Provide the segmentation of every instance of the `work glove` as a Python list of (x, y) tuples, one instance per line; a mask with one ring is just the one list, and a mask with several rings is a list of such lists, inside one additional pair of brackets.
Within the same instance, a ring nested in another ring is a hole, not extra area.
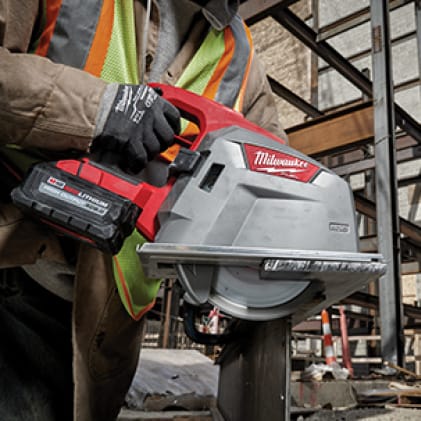
[(146, 85), (111, 84), (107, 88), (102, 98), (96, 122), (96, 130), (90, 151), (110, 151), (118, 155), (117, 161), (120, 167), (126, 172), (137, 173), (145, 167), (148, 161), (152, 160), (156, 155), (165, 150), (174, 143), (174, 135), (180, 132), (180, 114), (177, 108), (163, 98), (152, 88)]

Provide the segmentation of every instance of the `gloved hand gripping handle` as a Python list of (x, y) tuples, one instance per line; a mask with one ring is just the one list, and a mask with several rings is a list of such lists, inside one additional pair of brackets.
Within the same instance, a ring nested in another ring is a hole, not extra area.
[[(12, 197), (16, 204), (54, 226), (66, 234), (91, 243), (105, 251), (116, 253), (130, 231), (130, 222), (148, 241), (153, 241), (159, 228), (157, 214), (176, 180), (176, 176), (171, 176), (163, 187), (157, 187), (124, 174), (105, 162), (96, 162), (91, 156), (80, 159), (62, 160), (47, 165), (43, 163), (35, 177), (35, 170), (29, 174), (25, 182), (13, 192)], [(245, 119), (241, 114), (210, 100), (179, 88), (153, 83), (152, 87), (161, 91), (163, 97), (180, 110), (181, 115), (196, 123), (199, 128), (199, 135), (192, 141), (176, 135), (176, 141), (194, 152), (209, 133), (228, 126), (238, 126), (257, 132), (281, 142), (281, 140)], [(125, 205), (114, 206), (115, 201), (127, 203), (132, 207), (124, 212)], [(94, 236), (90, 231), (91, 225), (96, 228)], [(135, 214), (132, 210), (133, 205), (139, 210)], [(108, 210), (112, 208), (118, 208), (114, 213)], [(107, 230), (103, 228), (107, 221)], [(125, 220), (122, 224), (123, 213)]]
[[(196, 150), (207, 134), (225, 127), (236, 126), (251, 130), (255, 133), (259, 133), (280, 142), (285, 143), (273, 134), (244, 118), (242, 114), (233, 110), (214, 101), (177, 87), (155, 83), (149, 85), (161, 91), (163, 97), (179, 109), (182, 115), (188, 119), (196, 123), (199, 127), (200, 133), (192, 143), (189, 149)], [(175, 137), (179, 139), (179, 143), (184, 144), (188, 141), (180, 136)]]

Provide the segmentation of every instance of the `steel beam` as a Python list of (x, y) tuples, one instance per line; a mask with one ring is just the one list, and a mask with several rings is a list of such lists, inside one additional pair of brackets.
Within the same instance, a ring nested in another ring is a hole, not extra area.
[[(347, 297), (340, 301), (341, 304), (345, 304), (356, 305), (362, 307), (377, 309), (379, 308), (379, 297), (375, 296), (361, 292), (356, 292), (351, 295)], [(404, 304), (404, 313), (406, 317), (409, 317), (417, 320), (421, 320), (421, 308), (406, 304)]]
[(381, 329), (382, 336), (381, 345), (383, 361), (390, 362), (403, 366), (404, 362), (404, 349), (401, 281), (400, 254), (400, 234), (397, 177), (395, 126), (395, 117), (389, 18), (389, 5), (387, 0), (371, 0), (370, 4), (371, 16), (372, 42), (374, 127), (375, 133), (376, 181), (376, 189), (378, 248), (387, 263), (387, 272), (379, 279), (379, 290)]
[(374, 133), (373, 114), (373, 109), (370, 103), (365, 103), (340, 112), (325, 115), (316, 119), (301, 124), (286, 130), (291, 147), (311, 156), (315, 157), (358, 147), (367, 142), (372, 142)]
[(315, 118), (323, 115), (324, 114), (315, 107), (301, 98), (283, 85), (282, 85), (274, 79), (268, 75), (268, 80), (274, 93), (309, 116)]
[(242, 321), (238, 340), (226, 345), (217, 361), (220, 366), (219, 384), (217, 401), (218, 409), (225, 421), (290, 421), (290, 374), (291, 354), (290, 350), (291, 324), (288, 319), (279, 319), (274, 321), (257, 323)]
[(417, 46), (418, 52), (417, 50), (418, 56), (418, 77), (421, 78), (421, 0), (415, 0), (415, 10), (416, 26)]
[(250, 25), (269, 16), (272, 9), (275, 8), (285, 8), (297, 2), (299, 0), (249, 0), (241, 2), (239, 9), (239, 13), (244, 20)]
[[(367, 158), (348, 163), (347, 164), (334, 166), (335, 167), (330, 166), (330, 169), (334, 171), (338, 175), (342, 177), (346, 177), (355, 174), (360, 173), (364, 171), (371, 170), (375, 168), (375, 158)], [(416, 159), (421, 158), (421, 144), (416, 146), (403, 149), (397, 151), (397, 162), (400, 163)], [(412, 177), (407, 180), (406, 178), (402, 178), (398, 180), (399, 187), (405, 185), (417, 183), (418, 177)]]
[[(369, 21), (370, 19), (370, 7), (365, 7), (349, 15), (343, 17), (333, 23), (324, 26), (319, 29), (318, 34), (318, 41), (326, 40), (355, 27)], [(403, 6), (413, 1), (414, 0), (390, 0), (389, 7), (391, 11)]]
[[(370, 97), (373, 95), (373, 87), (371, 81), (360, 71), (325, 41), (317, 42), (317, 34), (299, 18), (287, 8), (276, 8), (271, 10), (271, 16), (308, 47), (314, 51), (353, 84)], [(421, 143), (421, 128), (420, 124), (398, 105), (394, 104), (396, 123), (419, 143)]]
[[(319, 107), (319, 59), (317, 54), (312, 50), (310, 60), (310, 101), (313, 106)], [(319, 0), (312, 0), (311, 5), (312, 20), (312, 24), (313, 30), (317, 33), (319, 33), (320, 20), (319, 11)]]
[[(414, 30), (398, 36), (391, 40), (393, 46), (397, 46), (402, 43), (412, 40), (416, 37), (416, 31)], [(354, 54), (348, 55), (346, 59), (351, 63), (360, 59), (367, 57), (371, 57), (371, 44), (370, 47), (359, 51)], [(410, 85), (418, 84), (420, 78), (416, 77), (399, 83), (394, 86), (395, 90), (404, 88)], [(331, 67), (328, 63), (320, 66), (319, 71), (319, 75), (329, 71)], [(360, 70), (365, 76), (369, 78), (369, 69)]]
[[(399, 231), (404, 235), (410, 239), (417, 247), (421, 247), (421, 227), (406, 219), (399, 217)], [(380, 211), (374, 202), (357, 193), (354, 193), (355, 205), (357, 211), (371, 218), (376, 219)]]

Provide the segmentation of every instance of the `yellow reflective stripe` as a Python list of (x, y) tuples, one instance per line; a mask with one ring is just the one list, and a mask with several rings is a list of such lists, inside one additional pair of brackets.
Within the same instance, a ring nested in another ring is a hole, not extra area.
[(114, 6), (115, 8), (114, 0), (104, 0), (103, 3), (96, 29), (92, 42), (92, 46), (86, 59), (84, 70), (92, 74), (97, 77), (100, 77), (108, 51), (113, 28), (114, 16)]
[[(223, 31), (210, 30), (204, 41), (178, 80), (176, 86), (183, 88), (217, 101), (236, 110), (241, 111), (243, 92), (246, 82), (252, 54), (252, 42), (249, 30), (240, 17), (236, 16), (231, 24)], [(182, 129), (186, 129), (187, 123), (182, 122)]]
[(224, 33), (212, 29), (208, 34), (200, 47), (187, 66), (178, 80), (176, 86), (196, 93), (202, 95), (207, 87), (209, 80), (214, 72), (225, 50)]
[(133, 5), (133, 1), (114, 1), (114, 19), (110, 42), (101, 75), (101, 79), (110, 82), (138, 84), (138, 72), (135, 25)]
[(138, 320), (145, 311), (154, 301), (159, 289), (161, 281), (157, 279), (151, 279), (146, 277), (136, 251), (138, 245), (141, 245), (147, 241), (136, 229), (125, 241), (121, 251), (115, 256), (113, 256), (113, 272), (119, 294), (125, 308), (133, 319)]

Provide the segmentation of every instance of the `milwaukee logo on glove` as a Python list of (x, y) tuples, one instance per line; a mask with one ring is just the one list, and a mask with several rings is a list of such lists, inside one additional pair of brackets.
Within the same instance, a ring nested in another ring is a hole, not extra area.
[(135, 86), (125, 85), (120, 93), (122, 94), (121, 98), (117, 98), (117, 103), (115, 107), (115, 112), (121, 112), (129, 116), (127, 116), (133, 123), (138, 124), (142, 119), (145, 113), (145, 109), (150, 108), (158, 97), (158, 94), (153, 90), (145, 86)]
[(250, 170), (258, 172), (264, 172), (271, 175), (279, 176), (293, 179), (304, 182), (310, 181), (318, 171), (319, 167), (309, 162), (297, 157), (273, 150), (255, 145), (245, 144), (244, 146), (248, 163), (248, 166)]
[(146, 85), (110, 84), (106, 89), (100, 104), (94, 138), (90, 150), (91, 152), (102, 151), (108, 151), (113, 152), (117, 163), (121, 169), (127, 172), (137, 174), (152, 160), (161, 152), (165, 150), (174, 143), (176, 134), (180, 132), (180, 114), (177, 108), (163, 98), (151, 87)]

